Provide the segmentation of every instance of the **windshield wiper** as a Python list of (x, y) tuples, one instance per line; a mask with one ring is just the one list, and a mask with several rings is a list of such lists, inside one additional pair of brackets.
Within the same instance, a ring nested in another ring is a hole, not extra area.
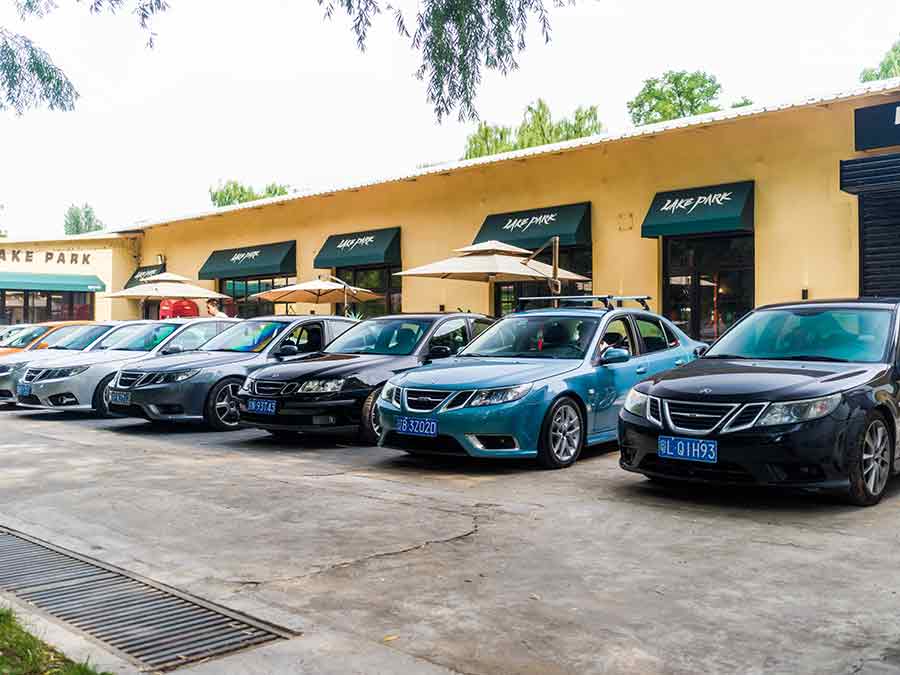
[(790, 355), (788, 356), (772, 357), (768, 360), (793, 361), (802, 361), (806, 362), (809, 361), (814, 362), (816, 361), (829, 362), (847, 363), (851, 360), (836, 357), (807, 355)]

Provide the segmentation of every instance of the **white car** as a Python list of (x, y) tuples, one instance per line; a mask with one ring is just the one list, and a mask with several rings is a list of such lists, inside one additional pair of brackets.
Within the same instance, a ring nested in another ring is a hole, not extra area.
[(103, 338), (126, 324), (112, 321), (89, 325), (75, 325), (62, 327), (50, 334), (46, 348), (26, 350), (0, 357), (0, 405), (16, 403), (15, 393), (17, 384), (24, 374), (27, 367), (52, 362), (59, 359), (71, 357), (74, 352), (87, 352), (99, 344)]
[(89, 353), (82, 353), (27, 369), (16, 388), (16, 403), (22, 407), (72, 411), (94, 411), (103, 417), (109, 414), (107, 387), (121, 366), (155, 356), (194, 350), (236, 321), (224, 318), (199, 318), (132, 322), (105, 338)]

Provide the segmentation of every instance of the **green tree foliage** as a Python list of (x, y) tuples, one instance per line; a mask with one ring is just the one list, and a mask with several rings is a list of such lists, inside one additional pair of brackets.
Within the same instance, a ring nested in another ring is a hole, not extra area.
[(209, 190), (210, 199), (214, 206), (221, 207), (243, 203), (271, 197), (287, 195), (289, 191), (288, 186), (272, 182), (266, 185), (261, 192), (257, 192), (253, 187), (244, 185), (235, 180), (229, 180)]
[[(474, 101), (484, 68), (506, 74), (518, 67), (517, 56), (525, 47), (529, 23), (536, 20), (545, 43), (550, 41), (550, 24), (545, 0), (422, 0), (413, 14), (406, 14), (386, 0), (316, 0), (323, 9), (326, 19), (343, 12), (349, 17), (353, 34), (360, 50), (364, 50), (374, 21), (379, 17), (388, 16), (397, 31), (422, 57), (415, 75), (426, 83), (426, 94), (439, 120), (457, 110), (461, 119), (476, 118)], [(45, 52), (33, 44), (29, 38), (0, 27), (0, 109), (10, 108), (21, 114), (25, 109), (40, 106), (63, 110), (73, 109), (78, 96), (76, 88)], [(57, 2), (79, 2), (95, 12), (130, 9), (149, 34), (148, 43), (152, 46), (155, 35), (149, 31), (152, 18), (169, 8), (167, 0), (14, 0), (22, 18), (43, 16), (54, 8)], [(554, 6), (560, 6), (567, 0), (546, 0)]]
[(72, 204), (66, 211), (64, 219), (64, 230), (66, 235), (75, 235), (98, 231), (105, 229), (105, 225), (97, 218), (93, 209), (90, 205), (86, 203), (81, 207)]
[[(716, 77), (703, 71), (666, 71), (661, 77), (647, 79), (637, 96), (626, 104), (633, 122), (637, 125), (649, 124), (694, 115), (721, 110), (721, 106), (716, 101), (722, 88)], [(753, 104), (749, 98), (743, 97), (731, 107), (738, 107)]]
[(536, 103), (532, 104), (527, 107), (521, 124), (516, 128), (488, 124), (481, 121), (474, 132), (467, 137), (464, 159), (468, 159), (593, 135), (602, 132), (603, 126), (599, 119), (596, 106), (580, 107), (576, 110), (572, 118), (565, 118), (555, 121), (546, 102), (539, 98)]
[(866, 82), (887, 79), (895, 77), (900, 77), (900, 40), (896, 41), (885, 55), (877, 68), (867, 68), (862, 71), (860, 78), (861, 82)]
[(753, 101), (747, 96), (743, 96), (739, 100), (732, 103), (731, 108), (736, 108), (748, 106), (753, 105)]

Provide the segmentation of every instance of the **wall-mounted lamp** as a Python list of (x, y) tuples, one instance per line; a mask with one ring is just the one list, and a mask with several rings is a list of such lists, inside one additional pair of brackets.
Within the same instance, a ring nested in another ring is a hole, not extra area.
[(166, 260), (164, 255), (158, 253), (156, 257), (157, 265), (161, 266), (165, 264)]
[(809, 289), (807, 288), (803, 288), (801, 293), (803, 301), (804, 300), (808, 300), (809, 298)]

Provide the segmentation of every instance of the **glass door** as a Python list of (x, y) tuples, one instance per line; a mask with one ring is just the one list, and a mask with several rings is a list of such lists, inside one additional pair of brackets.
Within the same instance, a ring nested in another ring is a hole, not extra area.
[(665, 238), (664, 246), (664, 311), (667, 317), (693, 338), (709, 342), (714, 341), (730, 326), (754, 307), (754, 248), (752, 235)]

